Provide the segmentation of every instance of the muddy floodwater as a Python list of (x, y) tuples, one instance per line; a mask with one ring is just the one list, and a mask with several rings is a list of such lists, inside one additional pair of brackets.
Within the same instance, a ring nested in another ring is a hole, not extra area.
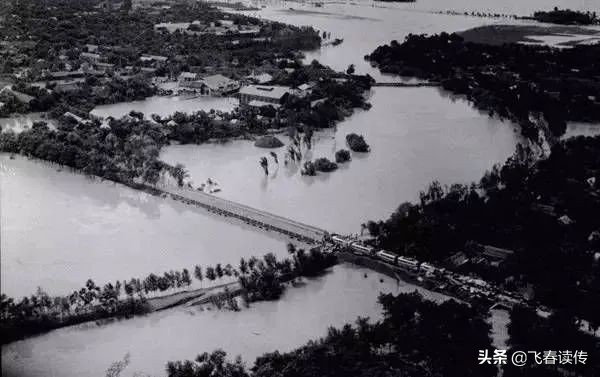
[[(345, 136), (351, 132), (362, 134), (371, 147), (371, 153), (352, 153), (352, 161), (341, 165), (339, 169), (331, 173), (320, 173), (315, 177), (302, 176), (300, 163), (283, 163), (286, 146), (271, 150), (278, 154), (278, 165), (269, 154), (270, 150), (255, 147), (251, 141), (240, 140), (219, 144), (169, 146), (164, 149), (161, 158), (170, 163), (181, 162), (187, 167), (195, 183), (199, 184), (210, 178), (218, 182), (222, 190), (217, 195), (335, 232), (348, 233), (360, 233), (360, 223), (387, 218), (402, 201), (416, 201), (420, 190), (424, 190), (431, 181), (436, 179), (445, 184), (459, 182), (466, 183), (479, 179), (485, 170), (506, 159), (513, 151), (520, 136), (512, 125), (489, 117), (476, 111), (464, 100), (451, 97), (435, 88), (374, 88), (370, 101), (374, 106), (368, 111), (359, 111), (338, 125), (335, 130), (316, 132), (313, 149), (305, 151), (304, 159), (328, 158), (334, 160), (335, 151), (347, 147)], [(258, 162), (265, 155), (269, 160), (269, 176), (265, 175)], [(290, 140), (284, 135), (280, 137), (288, 145)]]
[[(216, 195), (339, 233), (359, 233), (363, 221), (386, 219), (401, 202), (417, 200), (419, 192), (435, 179), (444, 184), (473, 182), (494, 165), (509, 157), (520, 139), (517, 127), (476, 111), (468, 102), (435, 88), (378, 88), (372, 90), (369, 100), (373, 107), (368, 111), (359, 110), (332, 129), (316, 132), (312, 149), (303, 158), (333, 157), (336, 150), (346, 147), (345, 136), (352, 131), (364, 135), (372, 150), (369, 154), (352, 153), (352, 161), (342, 165), (337, 171), (312, 177), (302, 176), (296, 163), (283, 164), (284, 148), (272, 150), (280, 157), (277, 165), (266, 150), (255, 147), (251, 141), (237, 140), (221, 144), (173, 145), (161, 151), (164, 161), (185, 163), (197, 185), (210, 178), (218, 182), (222, 191)], [(92, 277), (98, 284), (177, 269), (226, 263), (237, 265), (240, 258), (272, 252), (279, 256), (286, 256), (286, 239), (242, 225), (174, 201), (153, 196), (112, 183), (93, 180), (51, 164), (0, 154), (1, 292), (16, 297), (31, 294), (40, 285), (52, 295), (68, 293)], [(416, 287), (345, 263), (298, 287), (289, 288), (280, 301), (257, 303), (239, 312), (203, 310), (197, 307), (180, 307), (129, 320), (101, 324), (91, 323), (62, 329), (2, 346), (2, 376), (102, 376), (111, 363), (130, 355), (131, 364), (122, 376), (146, 375), (163, 376), (167, 360), (192, 359), (199, 353), (221, 347), (232, 356), (241, 354), (250, 366), (257, 355), (274, 350), (287, 351), (326, 334), (327, 327), (354, 321), (358, 315), (379, 319), (378, 292), (410, 292)], [(383, 75), (362, 58), (379, 45), (415, 33), (453, 32), (488, 24), (514, 22), (500, 19), (432, 14), (444, 10), (493, 12), (523, 15), (550, 7), (545, 0), (524, 1), (520, 0), (421, 0), (413, 4), (376, 3), (368, 1), (326, 3), (322, 8), (291, 2), (253, 2), (263, 10), (243, 13), (297, 25), (309, 25), (345, 40), (340, 46), (328, 46), (306, 53), (306, 62), (315, 59), (340, 71), (354, 63), (357, 73), (370, 74), (378, 81), (411, 80)], [(218, 110), (229, 111), (237, 105), (236, 99), (171, 96), (97, 107), (93, 115), (120, 117), (133, 110), (166, 116), (178, 111)], [(495, 345), (502, 346), (506, 340), (507, 312), (493, 311), (492, 320)], [(551, 6), (600, 11), (597, 0), (555, 0)], [(2, 125), (17, 131), (31, 125), (33, 117), (1, 121)], [(567, 136), (597, 133), (592, 125), (570, 124)], [(264, 174), (257, 161), (264, 156), (269, 157), (269, 175)], [(445, 297), (425, 292), (428, 298), (442, 301)], [(287, 144), (288, 136), (278, 135)]]
[(377, 293), (385, 292), (413, 291), (409, 285), (397, 285), (395, 280), (371, 271), (347, 265), (340, 265), (335, 267), (322, 277), (304, 280), (305, 284), (296, 288), (289, 288), (279, 301), (253, 304), (240, 312), (205, 310), (195, 307), (180, 307), (146, 316), (99, 326), (93, 323), (57, 330), (44, 335), (12, 343), (2, 348), (2, 376), (59, 377), (102, 376), (111, 363), (121, 359), (129, 352), (131, 359), (131, 364), (122, 376), (133, 376), (136, 371), (156, 376), (163, 376), (166, 361), (181, 359), (192, 359), (199, 353), (222, 348), (232, 356), (239, 354), (251, 364), (255, 358), (263, 353), (277, 350), (288, 351), (309, 340), (325, 335), (328, 326), (340, 326), (348, 322), (353, 322), (358, 316), (380, 318), (381, 309), (377, 302)]
[(240, 257), (259, 256), (272, 252), (280, 256), (286, 255), (286, 240), (273, 233), (260, 233), (244, 224), (231, 222), (198, 208), (133, 190), (121, 185), (89, 179), (80, 174), (71, 173), (67, 169), (18, 156), (14, 160), (5, 154), (0, 154), (0, 181), (1, 235), (0, 246), (2, 251), (1, 278), (2, 293), (15, 297), (32, 294), (39, 285), (51, 294), (65, 294), (81, 287), (89, 277), (100, 284), (135, 277), (143, 278), (152, 272), (159, 273), (173, 269), (192, 268), (196, 263), (205, 266), (218, 263), (238, 265)]

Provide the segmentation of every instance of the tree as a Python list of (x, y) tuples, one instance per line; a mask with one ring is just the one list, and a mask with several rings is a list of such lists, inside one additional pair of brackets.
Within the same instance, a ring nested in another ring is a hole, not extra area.
[(255, 267), (258, 261), (258, 259), (254, 256), (253, 256), (249, 259), (248, 264), (248, 266), (250, 270), (253, 270)]
[(278, 157), (276, 153), (272, 151), (271, 150), (270, 154), (274, 160), (277, 165), (278, 163)]
[(293, 243), (289, 242), (287, 244), (287, 249), (288, 253), (293, 255), (296, 251), (296, 247)]
[(246, 371), (245, 366), (240, 357), (237, 357), (233, 363), (225, 359), (227, 355), (225, 351), (218, 349), (210, 354), (206, 352), (196, 357), (195, 362), (185, 361), (168, 362), (166, 367), (167, 377), (249, 377), (249, 373)]
[(209, 266), (209, 267), (206, 268), (206, 276), (210, 281), (214, 281), (217, 277), (216, 273), (214, 268)]
[(220, 279), (224, 276), (224, 272), (222, 267), (220, 263), (218, 263), (215, 268), (215, 272), (217, 277)]
[(242, 257), (240, 260), (239, 270), (242, 275), (244, 275), (248, 273), (248, 264), (244, 258)]
[(194, 274), (195, 278), (201, 282), (203, 281), (203, 277), (202, 268), (200, 265), (196, 265), (194, 269)]
[(189, 177), (189, 174), (183, 165), (179, 163), (177, 163), (172, 169), (171, 173), (172, 175), (176, 180), (179, 187), (183, 187), (184, 183), (184, 180)]
[(268, 161), (266, 157), (261, 157), (259, 161), (260, 165), (264, 171), (265, 175), (267, 175), (269, 174), (268, 167)]
[(339, 149), (335, 154), (335, 161), (338, 163), (343, 163), (347, 162), (351, 160), (351, 155), (349, 151), (345, 149)]
[(350, 64), (347, 69), (346, 72), (349, 75), (353, 75), (355, 72), (355, 68), (354, 64)]
[(191, 279), (189, 271), (185, 268), (184, 268), (182, 272), (181, 280), (183, 285), (188, 286), (191, 284)]
[(129, 365), (130, 359), (130, 354), (128, 353), (124, 356), (123, 360), (117, 361), (111, 364), (111, 365), (106, 372), (105, 376), (108, 377), (119, 377), (125, 368)]

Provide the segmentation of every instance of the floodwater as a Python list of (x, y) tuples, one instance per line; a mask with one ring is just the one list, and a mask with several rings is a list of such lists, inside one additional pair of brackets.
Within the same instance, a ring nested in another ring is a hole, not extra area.
[[(298, 167), (270, 164), (270, 175), (263, 175), (257, 159), (269, 154), (246, 141), (233, 141), (223, 145), (171, 146), (163, 152), (164, 160), (186, 164), (197, 184), (210, 177), (220, 183), (224, 197), (337, 232), (359, 232), (362, 221), (385, 219), (401, 202), (418, 200), (418, 192), (435, 178), (445, 184), (475, 181), (490, 167), (510, 156), (519, 138), (513, 126), (479, 113), (466, 102), (432, 88), (375, 88), (371, 95), (372, 110), (359, 112), (338, 125), (337, 129), (317, 133), (309, 157), (332, 157), (336, 149), (345, 148), (345, 135), (350, 132), (362, 133), (373, 150), (368, 154), (353, 154), (353, 160), (333, 173), (309, 177), (300, 176)], [(238, 262), (240, 257), (272, 252), (284, 256), (286, 240), (223, 219), (173, 201), (152, 196), (110, 183), (93, 181), (48, 164), (0, 155), (1, 280), (2, 292), (14, 297), (32, 293), (38, 284), (54, 295), (80, 287), (88, 277), (100, 283), (178, 268)], [(286, 351), (324, 334), (329, 325), (339, 326), (360, 316), (380, 317), (376, 297), (378, 292), (412, 291), (410, 284), (399, 287), (392, 280), (369, 271), (344, 265), (302, 287), (289, 289), (281, 301), (255, 304), (239, 313), (180, 308), (104, 325), (89, 324), (62, 329), (2, 347), (2, 374), (8, 376), (101, 376), (111, 363), (130, 353), (131, 363), (124, 376), (139, 372), (162, 375), (167, 360), (188, 359), (221, 346), (232, 355), (241, 354), (250, 364), (257, 355), (277, 349)], [(489, 11), (525, 15), (548, 6), (545, 0), (524, 1), (520, 0), (421, 0), (411, 5), (367, 2), (327, 4), (321, 9), (290, 2), (277, 2), (253, 15), (299, 25), (311, 25), (345, 40), (341, 45), (307, 53), (307, 60), (316, 59), (339, 70), (355, 63), (357, 73), (368, 73), (382, 82), (400, 79), (382, 75), (362, 59), (378, 45), (416, 33), (452, 32), (507, 20), (433, 14), (428, 11)], [(156, 97), (146, 100), (95, 108), (94, 115), (119, 117), (133, 110), (165, 116), (177, 111), (228, 110), (235, 106), (234, 99)], [(555, 0), (552, 6), (597, 10), (597, 0)], [(505, 341), (506, 315), (492, 314), (497, 344)], [(283, 162), (281, 148), (277, 153)]]
[(115, 104), (98, 106), (92, 110), (91, 114), (101, 117), (106, 118), (110, 116), (114, 118), (119, 118), (128, 114), (131, 110), (144, 113), (148, 119), (153, 113), (163, 117), (171, 115), (176, 112), (190, 113), (202, 110), (207, 112), (213, 109), (219, 111), (228, 112), (233, 110), (238, 104), (238, 100), (234, 98), (222, 97), (189, 96), (156, 96), (148, 98), (144, 100), (127, 102), (123, 102)]
[(240, 257), (259, 256), (272, 252), (279, 256), (287, 255), (286, 240), (273, 233), (260, 233), (242, 223), (231, 222), (198, 208), (133, 190), (125, 186), (86, 178), (82, 175), (69, 172), (65, 169), (59, 172), (57, 166), (16, 156), (13, 161), (7, 154), (0, 154), (0, 224), (2, 229), (0, 247), (2, 252), (1, 275), (2, 293), (15, 297), (32, 294), (39, 285), (51, 294), (65, 294), (81, 287), (89, 277), (99, 284), (135, 277), (143, 278), (152, 272), (159, 273), (170, 270), (188, 268), (191, 272), (195, 264), (206, 266), (218, 263), (238, 265)]
[(564, 8), (600, 11), (600, 1), (596, 0), (575, 1), (571, 0), (558, 0), (548, 4), (546, 0), (480, 0), (476, 1), (462, 0), (419, 0), (414, 3), (390, 3), (367, 1), (326, 1), (322, 8), (294, 1), (255, 1), (251, 2), (259, 7), (264, 4), (270, 4), (267, 8), (256, 11), (245, 11), (241, 13), (300, 26), (309, 25), (320, 31), (331, 32), (331, 38), (341, 38), (345, 41), (337, 46), (327, 46), (306, 54), (306, 61), (310, 62), (314, 59), (337, 70), (346, 70), (349, 64), (354, 64), (357, 73), (369, 74), (378, 81), (395, 81), (401, 78), (384, 75), (364, 60), (364, 56), (371, 53), (377, 46), (388, 43), (392, 40), (402, 41), (409, 34), (428, 34), (463, 31), (473, 27), (492, 24), (531, 24), (531, 22), (517, 21), (506, 18), (489, 18), (458, 15), (436, 14), (431, 12), (442, 12), (450, 10), (459, 12), (472, 11), (487, 13), (500, 13), (523, 16), (531, 15), (534, 11), (542, 9), (548, 10), (555, 6)]
[[(241, 355), (249, 367), (257, 356), (277, 350), (281, 352), (290, 351), (300, 345), (325, 335), (328, 327), (340, 327), (347, 323), (352, 323), (359, 317), (367, 317), (374, 321), (381, 319), (381, 307), (377, 302), (378, 293), (410, 293), (416, 290), (426, 298), (439, 303), (445, 301), (447, 297), (366, 269), (348, 264), (333, 266), (324, 276), (304, 280), (301, 286), (288, 288), (279, 301), (254, 303), (238, 312), (192, 307), (179, 307), (145, 316), (103, 324), (90, 323), (56, 330), (43, 335), (12, 343), (2, 348), (2, 375), (7, 377), (20, 376), (37, 377), (102, 376), (110, 364), (129, 354), (130, 364), (121, 377), (141, 375), (161, 376), (168, 361), (191, 359), (203, 352), (210, 352), (218, 348), (225, 350), (230, 358)], [(505, 347), (507, 312), (493, 310), (491, 319), (493, 343), (499, 347)]]
[[(161, 158), (170, 163), (182, 162), (197, 185), (209, 178), (216, 180), (222, 189), (217, 195), (303, 222), (323, 228), (331, 232), (352, 233), (360, 232), (360, 224), (369, 220), (385, 220), (403, 201), (417, 201), (419, 190), (424, 190), (431, 181), (436, 179), (445, 184), (478, 180), (486, 169), (490, 169), (495, 163), (502, 162), (512, 153), (519, 137), (512, 125), (481, 114), (462, 99), (452, 98), (434, 88), (382, 88), (374, 88), (370, 101), (374, 106), (368, 111), (360, 111), (337, 126), (337, 130), (328, 130), (316, 133), (313, 149), (303, 156), (312, 159), (324, 157), (334, 160), (335, 151), (347, 147), (345, 137), (348, 133), (355, 132), (363, 135), (371, 147), (371, 153), (352, 153), (352, 161), (341, 165), (339, 169), (331, 173), (320, 173), (315, 177), (301, 176), (299, 164), (290, 163), (286, 167), (283, 162), (286, 147), (275, 149), (279, 162), (278, 166), (269, 155), (269, 150), (255, 147), (251, 141), (240, 140), (219, 144), (169, 146), (163, 150)], [(258, 162), (263, 155), (269, 159), (269, 176), (265, 176)], [(280, 134), (281, 139), (287, 144), (288, 138)]]
[[(180, 307), (149, 315), (99, 326), (93, 323), (56, 330), (47, 334), (2, 346), (2, 375), (36, 377), (102, 376), (111, 363), (122, 359), (126, 353), (130, 353), (131, 363), (121, 377), (132, 376), (136, 371), (156, 376), (163, 375), (167, 361), (194, 358), (197, 354), (223, 348), (231, 357), (240, 354), (250, 366), (256, 357), (264, 353), (277, 350), (288, 351), (309, 340), (324, 336), (329, 326), (339, 326), (355, 320), (358, 316), (380, 319), (381, 309), (377, 302), (378, 292), (409, 292), (414, 289), (408, 285), (398, 286), (395, 280), (371, 271), (349, 265), (337, 265), (325, 276), (305, 280), (306, 286), (289, 288), (280, 300), (253, 304), (240, 312), (220, 311), (202, 311), (197, 307)], [(432, 299), (442, 299), (431, 295)]]

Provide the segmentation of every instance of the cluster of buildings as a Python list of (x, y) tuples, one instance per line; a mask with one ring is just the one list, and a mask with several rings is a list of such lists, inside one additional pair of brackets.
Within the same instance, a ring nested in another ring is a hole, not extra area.
[(260, 26), (248, 24), (249, 25), (241, 25), (234, 22), (233, 20), (222, 19), (206, 23), (198, 20), (188, 23), (189, 22), (173, 23), (160, 23), (154, 25), (154, 29), (158, 31), (179, 32), (191, 35), (200, 35), (209, 34), (219, 36), (253, 36), (259, 34), (261, 30)]
[(217, 96), (236, 95), (239, 99), (240, 105), (250, 107), (258, 108), (268, 106), (278, 109), (286, 100), (288, 96), (292, 95), (303, 98), (307, 96), (311, 93), (314, 83), (306, 83), (294, 88), (286, 86), (274, 85), (267, 84), (273, 79), (271, 75), (264, 73), (258, 75), (254, 74), (247, 76), (242, 80), (236, 80), (220, 74), (215, 74), (207, 76), (192, 72), (183, 72), (179, 75), (178, 82), (179, 88), (176, 90), (181, 93), (192, 92), (200, 95)]

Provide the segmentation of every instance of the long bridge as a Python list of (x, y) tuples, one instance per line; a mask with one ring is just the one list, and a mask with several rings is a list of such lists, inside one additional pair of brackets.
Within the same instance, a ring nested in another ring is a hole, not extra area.
[(169, 186), (154, 187), (153, 188), (168, 195), (174, 199), (184, 203), (197, 206), (219, 215), (236, 219), (250, 225), (264, 230), (277, 232), (289, 237), (308, 243), (319, 243), (327, 233), (325, 230), (264, 211), (199, 191), (185, 188), (177, 188)]
[[(183, 187), (165, 186), (153, 186), (152, 189), (183, 203), (200, 207), (222, 216), (230, 217), (265, 231), (273, 231), (309, 244), (320, 243), (329, 232), (325, 230), (235, 202), (212, 195), (205, 192)], [(360, 257), (367, 258), (373, 263), (388, 267), (398, 279), (397, 271), (407, 272), (407, 268), (394, 263), (376, 258), (370, 253), (360, 250), (354, 250), (350, 255), (349, 261), (356, 263), (355, 259)], [(494, 294), (495, 300), (492, 308), (500, 307), (509, 308), (519, 301), (502, 292)], [(456, 277), (460, 274), (451, 273), (445, 281), (455, 281), (452, 277)], [(457, 285), (464, 286), (466, 282), (456, 281)], [(449, 295), (453, 294), (440, 292)]]

